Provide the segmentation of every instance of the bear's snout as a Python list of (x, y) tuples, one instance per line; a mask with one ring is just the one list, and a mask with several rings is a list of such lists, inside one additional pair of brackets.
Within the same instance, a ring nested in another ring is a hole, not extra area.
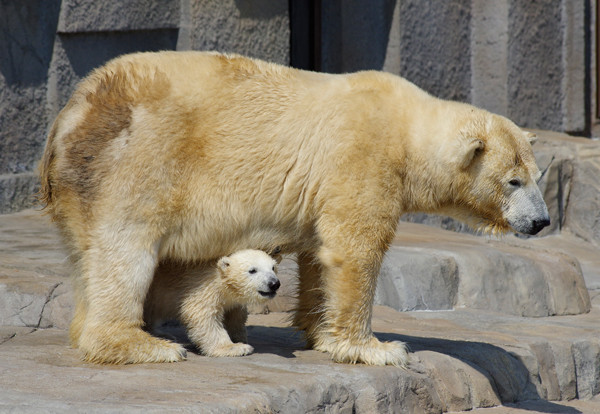
[(280, 285), (281, 285), (279, 280), (275, 278), (276, 279), (273, 279), (269, 280), (268, 285), (269, 289), (273, 292), (275, 292), (279, 289)]
[(549, 218), (542, 218), (544, 219), (537, 220), (533, 220), (531, 230), (529, 234), (534, 235), (540, 232), (543, 228), (547, 226), (551, 223)]
[(531, 185), (519, 188), (512, 193), (507, 204), (507, 208), (504, 213), (506, 218), (513, 230), (523, 234), (534, 235), (550, 224), (550, 218), (548, 210), (542, 195), (536, 184)]

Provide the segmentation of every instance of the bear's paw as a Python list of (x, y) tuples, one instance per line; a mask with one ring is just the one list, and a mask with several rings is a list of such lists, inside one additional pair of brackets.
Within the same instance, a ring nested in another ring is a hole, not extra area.
[(388, 365), (405, 368), (408, 362), (408, 352), (405, 344), (399, 341), (387, 342), (382, 342), (373, 336), (370, 340), (363, 342), (353, 342), (347, 339), (332, 338), (330, 337), (325, 340), (317, 340), (313, 349), (330, 353), (334, 361), (342, 363), (363, 363), (367, 365), (375, 365), (379, 366)]
[(186, 359), (187, 353), (184, 347), (179, 344), (166, 340), (154, 337), (138, 328), (130, 328), (117, 331), (105, 332), (87, 329), (83, 331), (78, 344), (85, 361), (102, 364), (124, 364), (147, 363), (178, 362)]

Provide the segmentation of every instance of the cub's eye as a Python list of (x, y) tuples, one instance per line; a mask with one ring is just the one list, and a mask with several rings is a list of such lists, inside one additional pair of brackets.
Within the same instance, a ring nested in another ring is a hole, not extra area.
[(257, 269), (255, 268), (251, 268), (248, 272), (251, 274), (255, 274), (257, 271)]
[(508, 184), (514, 187), (521, 187), (522, 184), (520, 180), (515, 178), (516, 179), (511, 179)]
[(272, 270), (274, 273), (275, 269), (275, 265), (272, 266)]

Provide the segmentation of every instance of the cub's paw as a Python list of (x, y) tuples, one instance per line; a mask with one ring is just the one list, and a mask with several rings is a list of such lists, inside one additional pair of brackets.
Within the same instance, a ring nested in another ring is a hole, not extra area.
[(255, 349), (250, 345), (242, 343), (233, 343), (227, 345), (216, 347), (208, 351), (204, 351), (205, 355), (213, 357), (230, 357), (243, 356), (251, 354)]

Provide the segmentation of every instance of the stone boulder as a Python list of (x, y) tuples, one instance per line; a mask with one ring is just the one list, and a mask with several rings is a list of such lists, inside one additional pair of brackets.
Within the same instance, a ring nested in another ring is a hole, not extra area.
[(393, 307), (398, 310), (446, 310), (458, 308), (485, 309), (515, 315), (532, 317), (586, 313), (590, 310), (590, 299), (579, 263), (574, 257), (557, 250), (535, 247), (530, 242), (507, 236), (503, 241), (463, 234), (459, 234), (413, 223), (400, 223), (396, 238), (383, 263), (377, 290), (377, 303)]

